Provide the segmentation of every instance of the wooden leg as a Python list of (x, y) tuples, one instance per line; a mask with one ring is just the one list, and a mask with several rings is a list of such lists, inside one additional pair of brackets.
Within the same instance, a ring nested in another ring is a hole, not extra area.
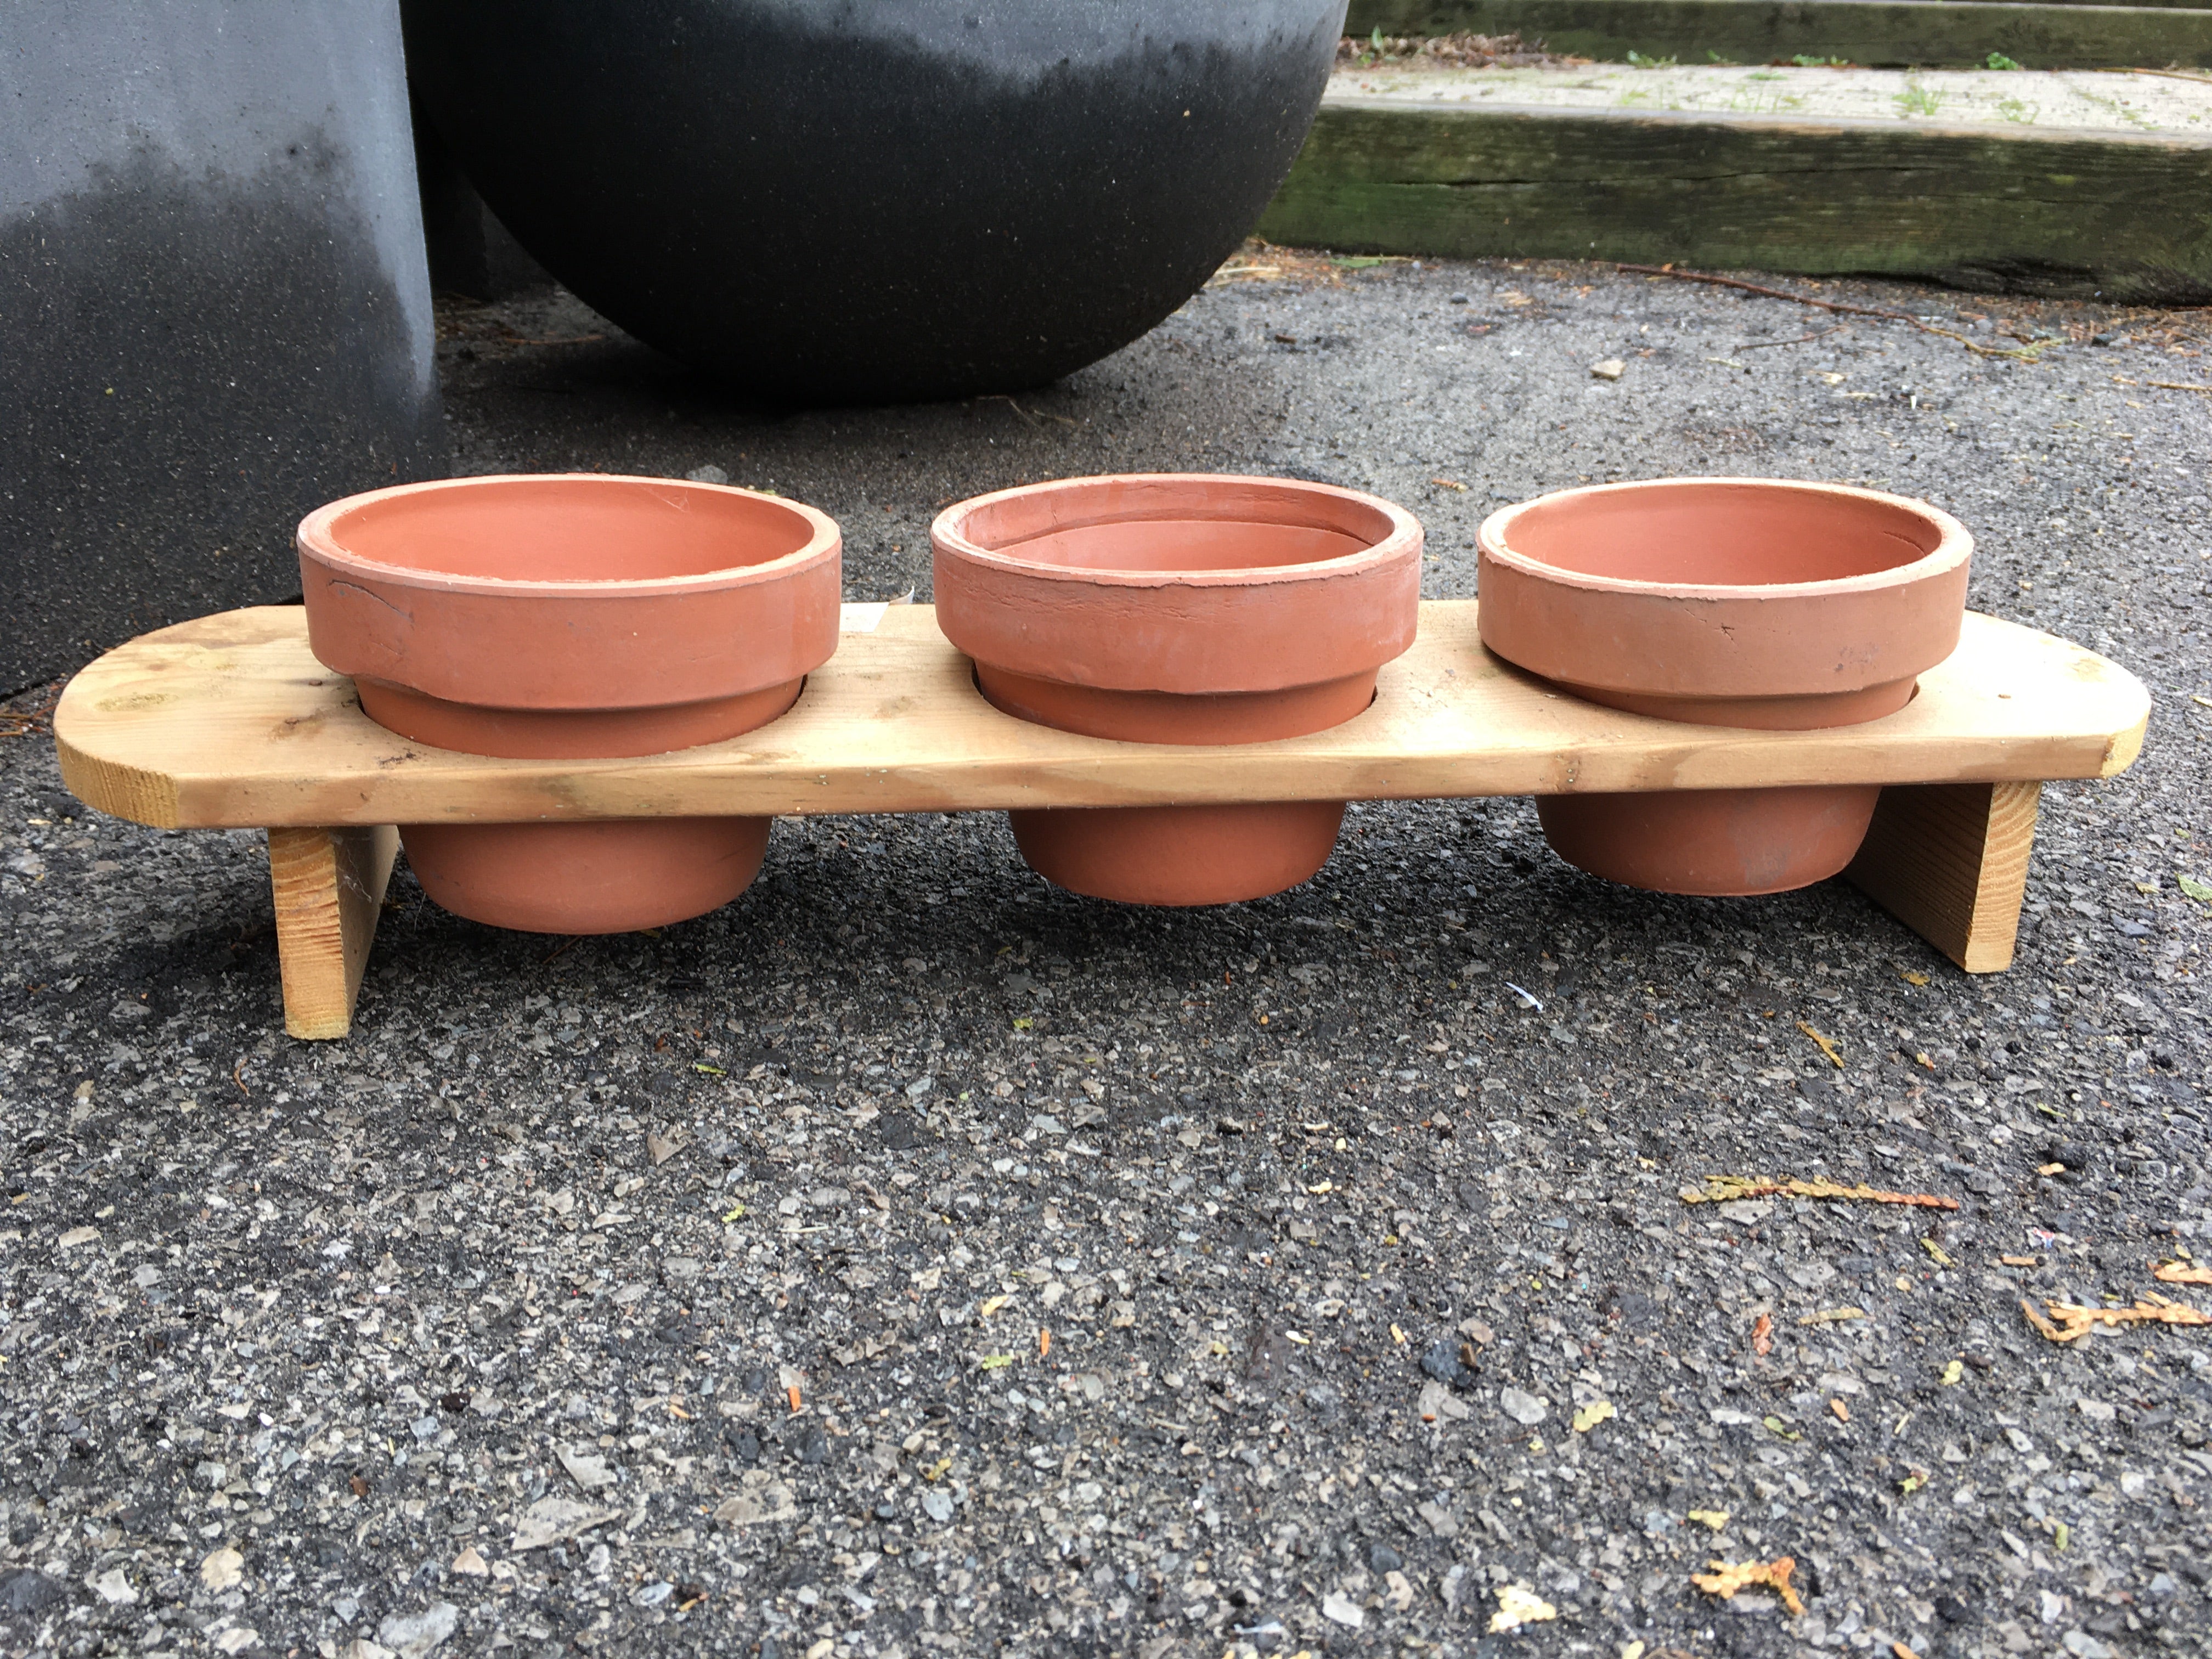
[(270, 828), (268, 837), (287, 1031), (296, 1039), (331, 1039), (347, 1035), (399, 842), (395, 827)]
[(2012, 963), (2041, 786), (2033, 782), (1893, 786), (1884, 788), (1866, 841), (1845, 874), (1864, 892), (1971, 974), (2003, 971)]

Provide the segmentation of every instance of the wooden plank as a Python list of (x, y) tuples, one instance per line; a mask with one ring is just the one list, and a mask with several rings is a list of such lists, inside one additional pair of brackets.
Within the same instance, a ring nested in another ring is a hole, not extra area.
[(298, 1039), (330, 1039), (347, 1036), (398, 846), (398, 831), (391, 826), (271, 828), (268, 841), (287, 1031)]
[(2150, 304), (2212, 300), (2212, 138), (2130, 133), (2073, 134), (1931, 124), (1448, 106), (1332, 94), (1257, 234), (1277, 243), (1386, 253), (1668, 262), (1801, 273), (1879, 273), (1930, 279), (1964, 288)]
[(1762, 64), (1808, 57), (1875, 67), (1980, 67), (1996, 52), (2029, 69), (2212, 66), (2212, 10), (2191, 4), (2033, 4), (1951, 0), (1354, 0), (1346, 33), (1364, 40), (1378, 27), (1386, 37), (1516, 33), (1553, 52), (1626, 63), (1632, 51), (1649, 58)]
[(2003, 972), (2013, 960), (2039, 798), (2039, 786), (2031, 781), (1885, 787), (1867, 839), (1845, 875), (1871, 897), (1969, 973)]
[(64, 781), (92, 806), (162, 826), (315, 825), (595, 819), (641, 816), (924, 811), (1024, 807), (1480, 796), (1801, 784), (2087, 777), (2124, 770), (2139, 749), (2149, 699), (2132, 674), (2094, 653), (2035, 630), (1971, 614), (1954, 658), (1924, 677), (1913, 703), (1881, 722), (1820, 732), (1758, 732), (1690, 726), (1620, 713), (1550, 690), (1483, 650), (1473, 601), (1425, 603), (1416, 646), (1382, 672), (1376, 702), (1353, 721), (1305, 738), (1222, 749), (1114, 743), (1028, 724), (994, 710), (975, 690), (969, 663), (938, 633), (932, 606), (895, 607), (873, 634), (848, 634), (788, 715), (744, 738), (654, 757), (556, 762), (484, 758), (409, 744), (362, 716), (349, 681), (322, 668), (307, 650), (303, 611), (281, 606), (236, 611), (157, 631), (104, 656), (70, 682), (54, 717)]

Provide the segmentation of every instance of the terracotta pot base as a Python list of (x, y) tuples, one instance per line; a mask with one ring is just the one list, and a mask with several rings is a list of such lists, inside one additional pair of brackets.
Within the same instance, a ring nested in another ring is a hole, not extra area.
[(1906, 706), (1917, 692), (1917, 677), (1844, 693), (1725, 698), (1648, 695), (1560, 681), (1553, 683), (1579, 697), (1628, 712), (1686, 723), (1761, 730), (1813, 730), (1865, 722), (1887, 716)]
[(738, 696), (672, 706), (587, 710), (505, 708), (453, 702), (386, 683), (362, 678), (356, 682), (363, 712), (377, 723), (416, 742), (467, 753), (536, 759), (614, 757), (655, 754), (725, 740), (765, 724), (787, 711), (804, 687), (803, 678)]
[[(561, 823), (401, 825), (408, 860), (428, 896), (446, 910), (487, 925), (535, 933), (599, 934), (669, 925), (717, 909), (743, 894), (763, 862), (770, 825), (768, 817), (730, 817)], [(383, 682), (357, 681), (363, 710), (380, 724), (412, 740), (464, 752), (522, 758), (583, 758), (663, 753), (738, 736), (777, 718), (794, 702), (805, 682), (800, 678), (735, 696), (670, 707), (602, 710), (508, 709), (454, 702)]]
[[(1009, 814), (1018, 846), (1032, 870), (1069, 891), (1123, 902), (1180, 907), (1223, 904), (1271, 896), (1310, 879), (1328, 861), (1346, 807), (1341, 802), (1019, 811)], [(1278, 691), (1201, 695), (1120, 690), (1067, 684), (978, 665), (977, 684), (995, 708), (1035, 723), (1118, 740), (1191, 744), (1262, 742), (1326, 728), (1352, 717), (1373, 701), (1373, 672)]]
[(1298, 885), (1319, 872), (1333, 850), (1345, 811), (1343, 802), (1304, 802), (1199, 806), (1015, 811), (1009, 815), (1018, 846), (1032, 870), (1058, 885), (1082, 895), (1124, 902), (1168, 907), (1216, 905), (1266, 897)]
[[(1016, 811), (1010, 815), (1018, 846), (1032, 869), (1056, 884), (1086, 896), (1133, 903), (1186, 907), (1234, 902), (1274, 895), (1310, 879), (1328, 861), (1346, 807), (1342, 801), (1200, 806)], [(1374, 700), (1376, 675), (1371, 672), (1282, 690), (1206, 695), (1121, 690), (1068, 684), (978, 665), (977, 684), (994, 707), (1037, 724), (1118, 740), (1197, 745), (1264, 742), (1328, 728), (1352, 717)]]
[(766, 817), (628, 820), (580, 823), (405, 825), (399, 831), (410, 866), (428, 896), (447, 911), (486, 925), (540, 933), (605, 934), (672, 924), (715, 910), (743, 894), (763, 863), (771, 823)]
[[(1879, 786), (1821, 787), (1587, 794), (1539, 798), (1539, 817), (1547, 840), (1562, 859), (1592, 874), (1648, 890), (1704, 896), (1753, 896), (1790, 890), (1827, 879), (1847, 866), (1863, 839), (1879, 793)], [(1845, 693), (1729, 699), (1649, 696), (1561, 683), (1561, 689), (1606, 705), (1674, 721), (1765, 730), (1818, 729), (1880, 719), (1905, 706), (1917, 690), (1915, 678)]]
[(994, 706), (1020, 719), (1066, 731), (1126, 741), (1202, 745), (1258, 743), (1306, 734), (1339, 725), (1364, 710), (1374, 699), (1377, 675), (1373, 670), (1313, 684), (1267, 691), (1202, 694), (1115, 690), (1054, 681), (978, 664), (977, 687)]
[(1592, 874), (1638, 889), (1687, 896), (1743, 896), (1787, 891), (1829, 878), (1848, 866), (1863, 841), (1880, 793), (1879, 785), (1583, 794), (1539, 798), (1539, 818), (1548, 842), (1562, 859)]

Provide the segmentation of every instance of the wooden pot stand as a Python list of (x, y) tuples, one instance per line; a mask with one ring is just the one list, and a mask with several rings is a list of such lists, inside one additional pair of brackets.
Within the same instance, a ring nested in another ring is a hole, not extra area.
[(1308, 799), (1425, 799), (1863, 782), (1885, 785), (1872, 830), (1848, 877), (1967, 972), (1998, 972), (2010, 964), (2042, 781), (2116, 775), (2138, 754), (2149, 708), (2145, 687), (2124, 669), (2072, 644), (2015, 624), (1969, 613), (1960, 647), (1903, 712), (1871, 724), (1814, 732), (1690, 726), (1624, 714), (1553, 691), (1488, 654), (1479, 643), (1474, 601), (1425, 603), (1418, 643), (1382, 672), (1376, 702), (1354, 720), (1311, 737), (1225, 749), (1111, 743), (1028, 724), (994, 710), (975, 690), (969, 663), (941, 637), (931, 606), (848, 608), (860, 618), (787, 715), (735, 741), (645, 758), (547, 762), (476, 757), (410, 744), (362, 714), (350, 681), (322, 667), (308, 652), (304, 611), (284, 606), (236, 611), (161, 629), (109, 653), (75, 677), (54, 716), (64, 780), (85, 803), (112, 815), (164, 828), (263, 828), (268, 831), (288, 1031), (304, 1039), (346, 1035), (404, 823), (572, 820), (685, 815), (876, 813)]

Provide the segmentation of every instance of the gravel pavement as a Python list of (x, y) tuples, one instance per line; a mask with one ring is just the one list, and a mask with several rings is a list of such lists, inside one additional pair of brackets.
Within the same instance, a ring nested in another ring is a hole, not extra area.
[[(1819, 292), (1919, 313), (1984, 346), (2044, 342), (2030, 364), (1913, 327), (1590, 266), (1325, 264), (1261, 252), (1127, 352), (1036, 394), (914, 410), (734, 411), (566, 298), (447, 310), (441, 367), (460, 466), (720, 474), (816, 502), (845, 525), (848, 599), (927, 591), (927, 524), (953, 497), (1039, 477), (1119, 469), (1277, 470), (1379, 490), (1427, 521), (1433, 596), (1473, 592), (1474, 527), (1494, 503), (1583, 480), (1702, 471), (1844, 479), (1934, 498), (1977, 533), (1976, 605), (2091, 643), (2142, 674), (2157, 700), (2144, 758), (2121, 781), (2048, 790), (2018, 966), (1969, 980), (1843, 884), (1759, 901), (1675, 900), (1603, 885), (1553, 858), (1524, 800), (1356, 806), (1330, 866), (1297, 892), (1208, 913), (1144, 913), (1058, 894), (1025, 872), (998, 816), (781, 823), (755, 888), (724, 912), (653, 934), (567, 940), (499, 933), (443, 915), (398, 879), (350, 1040), (307, 1046), (282, 1036), (264, 854), (251, 833), (155, 833), (77, 809), (36, 730), (0, 748), (0, 1653), (315, 1654), (1143, 1655), (2131, 1656), (2212, 1646), (2212, 1345), (2203, 1328), (2146, 1324), (2053, 1343), (2020, 1304), (2212, 1301), (2149, 1267), (2212, 1248), (2206, 1140), (2207, 769), (2212, 398), (2142, 382), (2207, 383), (2205, 320), (1848, 283)], [(1955, 1210), (1773, 1195), (1689, 1205), (1710, 1175), (1826, 1179), (1956, 1200)], [(1691, 1575), (1789, 1557), (1799, 1613), (1763, 1588), (1719, 1598)]]

